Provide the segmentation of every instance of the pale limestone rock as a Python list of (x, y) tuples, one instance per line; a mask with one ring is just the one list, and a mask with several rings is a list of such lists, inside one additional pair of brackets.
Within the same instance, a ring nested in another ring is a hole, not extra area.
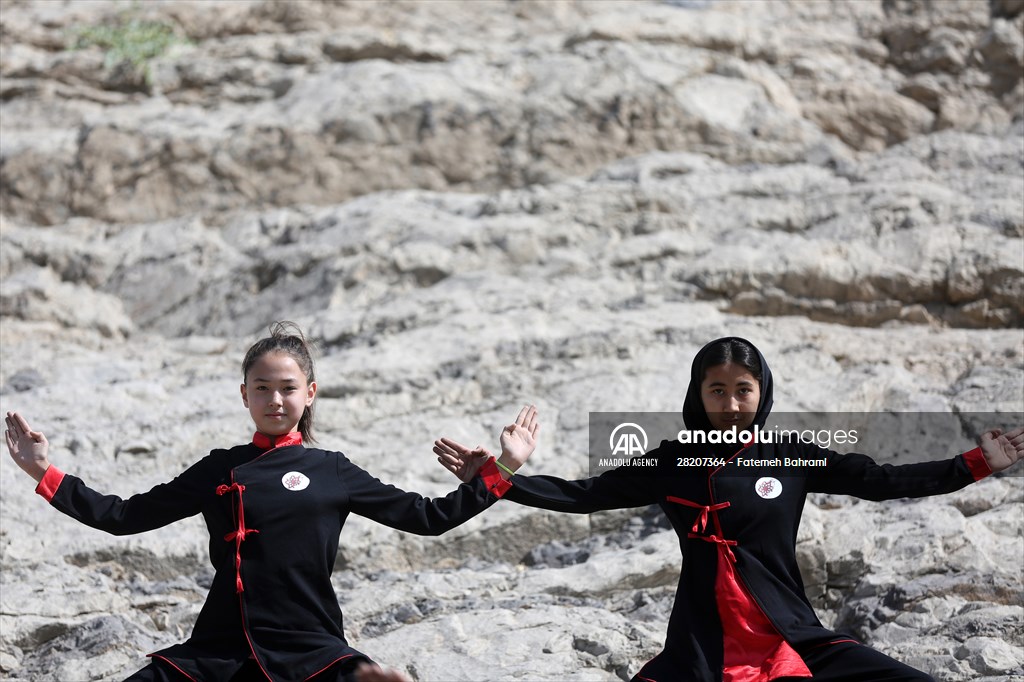
[[(1024, 269), (1020, 256), (1024, 225), (1020, 2), (615, 2), (419, 3), (160, 2), (135, 8), (190, 38), (150, 63), (149, 83), (130, 70), (106, 67), (100, 49), (65, 50), (73, 26), (114, 20), (122, 2), (14, 3), (1, 14), (0, 411), (19, 409), (48, 434), (54, 462), (101, 490), (126, 496), (167, 480), (215, 447), (247, 441), (252, 429), (238, 393), (241, 355), (272, 319), (295, 319), (320, 343), (318, 432), (322, 446), (342, 451), (380, 479), (429, 495), (445, 495), (457, 482), (432, 459), (431, 440), (442, 435), (490, 447), (524, 401), (540, 405), (544, 431), (527, 471), (573, 478), (588, 475), (588, 412), (602, 410), (679, 411), (693, 353), (710, 338), (731, 333), (755, 340), (773, 365), (777, 410), (957, 412), (964, 423), (893, 448), (898, 455), (952, 456), (990, 426), (1012, 427), (1024, 408)], [(657, 509), (568, 516), (501, 503), (443, 538), (413, 538), (353, 517), (342, 536), (335, 581), (353, 645), (423, 681), (494, 679), (494, 656), (504, 679), (625, 680), (661, 648), (679, 566), (678, 540)], [(805, 584), (821, 619), (946, 682), (1018, 680), (1022, 671), (1021, 555), (1024, 490), (1018, 470), (942, 498), (873, 503), (816, 494), (806, 507), (796, 549)], [(146, 664), (145, 653), (186, 638), (210, 584), (206, 530), (198, 517), (134, 538), (110, 538), (50, 510), (6, 456), (0, 486), (2, 564), (0, 670), (9, 679), (119, 679)]]

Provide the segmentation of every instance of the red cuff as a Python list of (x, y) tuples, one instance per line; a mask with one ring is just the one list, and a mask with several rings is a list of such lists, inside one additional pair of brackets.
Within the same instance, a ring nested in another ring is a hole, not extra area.
[(980, 447), (979, 447), (963, 454), (964, 461), (973, 477), (975, 481), (980, 480), (993, 473), (984, 456)]
[(64, 473), (55, 466), (51, 464), (47, 469), (34, 491), (45, 498), (47, 502), (51, 502), (65, 475)]
[(501, 472), (498, 468), (494, 457), (490, 457), (486, 463), (480, 469), (479, 474), (483, 480), (487, 490), (500, 499), (512, 485), (511, 481), (503, 478)]

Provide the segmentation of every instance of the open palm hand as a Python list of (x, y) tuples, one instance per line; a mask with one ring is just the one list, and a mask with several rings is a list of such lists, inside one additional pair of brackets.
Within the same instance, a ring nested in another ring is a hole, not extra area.
[(42, 432), (32, 430), (27, 421), (22, 415), (16, 412), (7, 412), (6, 419), (5, 442), (12, 458), (20, 468), (34, 478), (37, 482), (41, 480), (49, 466), (48, 455), (48, 441)]
[(503, 429), (500, 438), (500, 442), (503, 456), (511, 459), (514, 464), (513, 469), (517, 469), (524, 464), (536, 448), (536, 435), (539, 429), (539, 424), (537, 420), (537, 408), (531, 405), (523, 407), (515, 422)]
[(980, 439), (980, 445), (983, 454), (990, 468), (994, 472), (1005, 470), (1020, 460), (1024, 457), (1024, 426), (1005, 433), (1000, 429), (995, 429), (985, 432)]

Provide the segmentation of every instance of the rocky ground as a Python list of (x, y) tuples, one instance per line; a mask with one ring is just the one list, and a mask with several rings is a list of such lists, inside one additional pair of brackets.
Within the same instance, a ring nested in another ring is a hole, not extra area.
[[(237, 392), (240, 356), (273, 319), (296, 320), (320, 343), (318, 429), (322, 446), (340, 450), (385, 481), (436, 496), (455, 486), (429, 453), (437, 435), (490, 445), (524, 401), (540, 405), (544, 431), (529, 471), (571, 477), (587, 475), (588, 412), (679, 409), (694, 351), (716, 335), (743, 335), (762, 347), (776, 375), (776, 410), (992, 412), (994, 421), (1020, 420), (1024, 395), (1024, 1), (738, 2), (699, 0), (656, 2), (273, 2), (165, 0), (143, 3), (2, 0), (0, 15), (0, 410), (21, 410), (50, 437), (53, 461), (98, 488), (127, 496), (169, 478), (214, 447), (244, 441), (252, 434)], [(679, 566), (677, 540), (656, 509), (560, 516), (503, 503), (439, 540), (406, 536), (354, 517), (343, 533), (335, 580), (353, 645), (419, 680), (625, 680), (661, 648)], [(822, 620), (948, 682), (1024, 679), (1024, 483), (1018, 470), (937, 499), (875, 503), (820, 496), (807, 505), (798, 545), (803, 577)], [(138, 537), (114, 538), (76, 525), (33, 494), (31, 482), (5, 457), (0, 465), (0, 672), (10, 680), (117, 680), (146, 663), (143, 654), (187, 637), (211, 577), (199, 518)]]

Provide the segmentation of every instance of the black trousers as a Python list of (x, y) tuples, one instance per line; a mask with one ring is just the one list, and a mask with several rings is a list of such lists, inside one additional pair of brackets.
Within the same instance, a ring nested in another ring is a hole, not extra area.
[[(189, 678), (173, 667), (158, 660), (155, 660), (126, 679), (125, 682), (186, 682)], [(361, 659), (349, 665), (339, 665), (333, 666), (314, 678), (316, 682), (355, 682), (356, 678), (354, 670), (364, 660)], [(222, 682), (267, 682), (267, 679), (254, 660), (250, 660), (229, 679)]]
[[(810, 679), (816, 682), (934, 682), (932, 677), (867, 646), (854, 642), (841, 642), (816, 647), (800, 653), (814, 676)], [(807, 680), (808, 678), (781, 678), (785, 680)]]
[[(893, 659), (867, 646), (851, 641), (842, 641), (804, 649), (798, 652), (811, 672), (813, 677), (793, 677), (777, 678), (776, 682), (887, 682), (934, 682), (932, 677)], [(687, 676), (685, 662), (678, 661), (672, 662), (664, 652), (653, 661), (655, 665), (648, 664), (644, 669), (644, 676), (636, 675), (630, 682), (692, 682), (693, 676)]]

